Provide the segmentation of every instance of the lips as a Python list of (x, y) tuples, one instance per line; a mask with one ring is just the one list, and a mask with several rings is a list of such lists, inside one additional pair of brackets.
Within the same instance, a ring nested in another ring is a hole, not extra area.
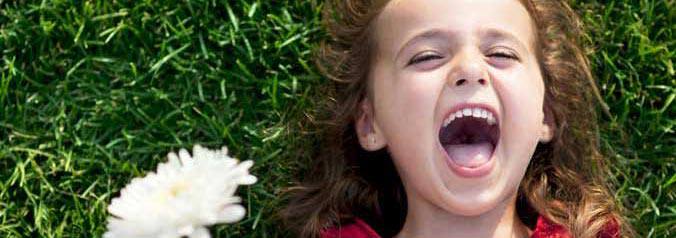
[(479, 176), (490, 171), (492, 155), (497, 145), (500, 133), (497, 117), (494, 110), (490, 107), (486, 105), (474, 104), (468, 104), (455, 107), (444, 120), (439, 132), (439, 141), (444, 151), (448, 157), (449, 163), (456, 173), (462, 176), (469, 177)]

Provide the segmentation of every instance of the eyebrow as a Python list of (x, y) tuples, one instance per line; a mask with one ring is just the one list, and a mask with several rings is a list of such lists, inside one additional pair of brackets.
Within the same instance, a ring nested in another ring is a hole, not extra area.
[(493, 28), (489, 28), (485, 29), (481, 29), (479, 35), (483, 38), (487, 38), (487, 42), (505, 41), (514, 43), (515, 44), (527, 52), (529, 51), (529, 47), (520, 39), (513, 34), (509, 32)]
[(454, 32), (446, 30), (440, 29), (431, 29), (426, 31), (425, 31), (416, 35), (404, 43), (397, 51), (396, 56), (395, 54), (395, 59), (398, 59), (403, 51), (412, 45), (420, 41), (431, 39), (448, 38), (447, 36), (453, 34)]

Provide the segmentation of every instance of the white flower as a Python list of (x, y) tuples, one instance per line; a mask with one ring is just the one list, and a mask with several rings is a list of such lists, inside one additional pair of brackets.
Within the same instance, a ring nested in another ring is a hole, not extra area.
[(155, 237), (170, 238), (186, 236), (203, 238), (210, 236), (206, 227), (218, 223), (232, 223), (241, 220), (245, 214), (245, 209), (239, 204), (240, 198), (234, 195), (238, 185), (250, 185), (256, 182), (257, 178), (249, 174), (248, 170), (253, 164), (252, 160), (241, 162), (228, 156), (226, 146), (219, 150), (210, 150), (197, 145), (193, 149), (192, 157), (185, 149), (181, 149), (177, 155), (173, 152), (168, 154), (168, 161), (158, 165), (156, 173), (152, 172), (142, 178), (134, 178), (121, 192), (120, 197), (114, 198), (108, 207), (108, 211), (112, 216), (108, 217), (107, 231), (104, 235), (105, 238), (147, 238)]

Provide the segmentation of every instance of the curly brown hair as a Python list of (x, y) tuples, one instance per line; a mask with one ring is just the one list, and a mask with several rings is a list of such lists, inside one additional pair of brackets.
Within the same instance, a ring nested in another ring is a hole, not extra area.
[[(315, 159), (310, 173), (301, 185), (290, 189), (289, 204), (281, 213), (286, 225), (302, 237), (318, 237), (321, 230), (347, 222), (356, 217), (363, 219), (385, 238), (396, 235), (403, 225), (407, 210), (406, 197), (401, 180), (387, 151), (366, 152), (360, 147), (354, 127), (361, 102), (369, 92), (368, 77), (373, 51), (371, 23), (389, 1), (386, 0), (329, 0), (324, 4), (323, 19), (329, 36), (318, 48), (316, 62), (320, 72), (332, 82), (321, 90), (322, 103), (318, 115), (321, 119), (312, 121), (321, 131)], [(536, 52), (545, 84), (545, 112), (553, 125), (555, 134), (549, 143), (538, 145), (519, 189), (517, 203), (517, 214), (528, 225), (538, 214), (566, 227), (574, 237), (587, 238), (595, 237), (609, 224), (620, 226), (621, 237), (633, 236), (633, 232), (622, 216), (606, 181), (608, 171), (604, 156), (600, 153), (596, 109), (595, 105), (605, 106), (600, 99), (581, 40), (584, 33), (580, 19), (565, 1), (537, 0), (519, 0), (528, 11), (536, 28)]]

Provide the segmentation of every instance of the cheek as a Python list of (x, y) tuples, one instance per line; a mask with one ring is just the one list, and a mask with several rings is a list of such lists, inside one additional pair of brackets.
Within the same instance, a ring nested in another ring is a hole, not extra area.
[(415, 77), (405, 74), (398, 76), (393, 76), (382, 80), (374, 85), (377, 99), (380, 103), (376, 105), (376, 115), (384, 128), (385, 132), (388, 137), (404, 137), (399, 135), (403, 132), (416, 131), (420, 133), (422, 129), (426, 130), (432, 127), (434, 113), (434, 109), (436, 105), (439, 93), (437, 80), (431, 75), (427, 75)]
[(438, 96), (434, 80), (427, 78), (405, 78), (398, 84), (398, 88), (394, 92), (398, 92), (392, 95), (392, 101), (397, 102), (399, 107), (402, 111), (408, 113), (399, 115), (410, 120), (408, 122), (417, 125), (422, 122), (428, 123), (432, 121), (434, 110)]
[(544, 86), (543, 81), (538, 70), (532, 68), (509, 76), (495, 82), (495, 86), (502, 105), (503, 120), (502, 133), (507, 138), (507, 154), (513, 154), (517, 151), (520, 151), (519, 156), (530, 158), (539, 138), (539, 134), (543, 124), (543, 119), (544, 115), (543, 110)]
[[(434, 170), (435, 147), (437, 130), (434, 125), (434, 114), (440, 91), (439, 80), (430, 75), (426, 77), (407, 77), (403, 75), (383, 87), (382, 96), (383, 105), (381, 107), (382, 113), (383, 131), (387, 141), (387, 147), (402, 180), (406, 187), (415, 187), (420, 188), (431, 187)], [(412, 186), (410, 182), (418, 184)]]
[(393, 75), (388, 78), (381, 78), (381, 82), (375, 81), (374, 90), (376, 94), (376, 117), (388, 144), (388, 148), (394, 159), (404, 163), (416, 161), (430, 156), (420, 156), (430, 152), (428, 146), (434, 144), (434, 113), (440, 91), (439, 80), (433, 75), (419, 75), (415, 77), (405, 74)]
[(521, 118), (524, 123), (518, 123), (524, 126), (532, 124), (533, 120), (541, 121), (543, 114), (544, 83), (536, 64), (528, 64), (522, 68), (503, 74), (496, 73), (496, 79), (494, 82), (499, 99), (503, 105), (503, 109), (506, 116), (505, 119)]
[(529, 121), (523, 121), (525, 125), (532, 120), (536, 119), (542, 115), (543, 95), (543, 89), (537, 84), (542, 84), (535, 82), (527, 82), (535, 80), (518, 80), (517, 78), (516, 82), (509, 82), (513, 85), (507, 90), (503, 90), (500, 96), (501, 96), (507, 115), (507, 119), (512, 118), (521, 118)]

